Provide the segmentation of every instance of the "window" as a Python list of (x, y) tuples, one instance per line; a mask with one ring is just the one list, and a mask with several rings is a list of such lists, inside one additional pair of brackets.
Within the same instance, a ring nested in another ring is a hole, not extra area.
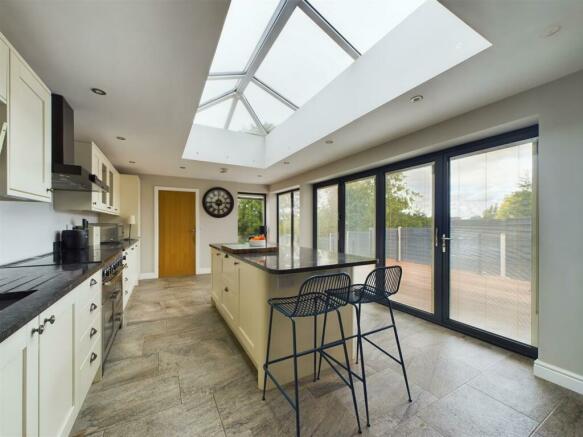
[[(229, 9), (194, 122), (196, 124), (262, 135), (266, 135), (324, 88), (359, 57), (416, 9), (424, 0), (312, 0), (285, 1), (275, 0), (254, 0), (251, 8), (248, 0), (231, 0)], [(222, 105), (221, 110), (206, 114), (216, 105)]]
[(245, 242), (252, 236), (260, 234), (264, 229), (261, 228), (265, 226), (266, 207), (265, 209), (266, 197), (264, 194), (243, 193), (238, 193), (238, 238), (239, 242)]
[(278, 245), (283, 246), (289, 246), (297, 249), (300, 245), (299, 240), (300, 200), (299, 189), (277, 194), (277, 218), (278, 228), (277, 237)]

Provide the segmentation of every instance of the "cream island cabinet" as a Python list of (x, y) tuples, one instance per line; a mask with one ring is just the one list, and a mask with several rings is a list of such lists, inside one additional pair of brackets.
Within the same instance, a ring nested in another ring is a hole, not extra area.
[(0, 33), (0, 128), (7, 122), (7, 133), (5, 143), (0, 145), (0, 198), (31, 200), (50, 202), (52, 198), (51, 161), (51, 93), (48, 88), (4, 37)]
[[(345, 272), (352, 275), (353, 266), (374, 266), (375, 259), (343, 254), (337, 254), (305, 248), (298, 248), (294, 251), (289, 248), (279, 248), (277, 252), (270, 254), (232, 254), (225, 250), (221, 244), (211, 244), (211, 275), (212, 279), (211, 300), (257, 369), (258, 387), (263, 388), (263, 365), (265, 358), (269, 318), (269, 306), (267, 302), (269, 298), (297, 295), (302, 282), (309, 277), (318, 274), (338, 272)], [(270, 354), (272, 359), (289, 354), (292, 349), (291, 325), (289, 320), (275, 312), (273, 321), (272, 338)], [(297, 320), (298, 340), (298, 351), (313, 348), (314, 327), (312, 318), (301, 318)], [(282, 384), (293, 380), (293, 371), (292, 360), (273, 366), (273, 373)], [(353, 322), (353, 309), (349, 305), (341, 309), (342, 318), (346, 335), (352, 335), (357, 327)], [(303, 356), (299, 360), (299, 377), (311, 375), (313, 368), (312, 356)], [(338, 324), (334, 322), (328, 323), (326, 342), (340, 338)], [(337, 359), (344, 360), (342, 348), (333, 348), (330, 353)], [(323, 316), (318, 316), (317, 339), (320, 340)], [(349, 342), (349, 352), (352, 357), (353, 342)]]
[(85, 280), (0, 343), (0, 436), (55, 437), (68, 436), (91, 384), (99, 373), (101, 358), (101, 269)]

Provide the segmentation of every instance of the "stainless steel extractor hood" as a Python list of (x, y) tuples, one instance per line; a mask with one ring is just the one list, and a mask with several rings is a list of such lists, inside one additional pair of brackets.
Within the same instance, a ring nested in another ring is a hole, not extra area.
[(101, 192), (109, 190), (108, 186), (103, 183), (97, 176), (76, 163), (74, 159), (74, 114), (72, 109), (65, 99), (61, 95), (53, 94), (52, 97), (52, 189), (64, 191), (94, 191)]

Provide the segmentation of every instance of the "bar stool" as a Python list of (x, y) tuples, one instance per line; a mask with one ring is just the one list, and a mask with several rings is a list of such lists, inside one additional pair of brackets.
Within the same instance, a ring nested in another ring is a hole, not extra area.
[[(349, 275), (345, 273), (335, 273), (310, 277), (303, 282), (297, 296), (269, 299), (270, 311), (269, 329), (266, 356), (264, 370), (263, 401), (265, 397), (268, 376), (296, 412), (296, 435), (300, 437), (300, 417), (298, 367), (298, 357), (313, 354), (313, 369), (314, 381), (316, 381), (316, 355), (323, 352), (327, 349), (342, 345), (344, 351), (345, 365), (348, 375), (348, 381), (335, 367), (334, 369), (343, 382), (351, 389), (352, 396), (359, 433), (361, 433), (360, 421), (353, 381), (353, 372), (351, 371), (342, 321), (339, 308), (346, 305), (347, 299), (351, 289), (351, 280)], [(273, 316), (274, 309), (291, 321), (293, 354), (270, 360), (270, 352)], [(317, 346), (317, 315), (326, 314), (333, 311), (337, 313), (341, 339)], [(270, 365), (284, 361), (293, 358), (295, 393), (295, 401), (291, 398), (269, 370)], [(296, 318), (313, 317), (314, 331), (314, 348), (298, 352), (296, 334)]]
[[(398, 266), (379, 267), (369, 273), (364, 284), (354, 284), (351, 288), (349, 293), (336, 293), (335, 289), (328, 292), (339, 300), (351, 304), (355, 307), (357, 318), (357, 352), (356, 363), (358, 364), (360, 354), (361, 376), (354, 374), (359, 380), (363, 382), (366, 414), (367, 418), (367, 426), (370, 426), (365, 368), (362, 341), (366, 341), (399, 364), (402, 369), (409, 402), (412, 402), (406, 370), (395, 321), (390, 297), (398, 292), (402, 275), (402, 268)], [(361, 329), (361, 318), (362, 310), (361, 305), (367, 303), (378, 303), (389, 308), (391, 324), (362, 333)], [(367, 337), (389, 329), (393, 329), (398, 350), (399, 358), (395, 357)], [(319, 380), (322, 362), (322, 355), (320, 355), (317, 377)], [(326, 314), (324, 320), (322, 338), (324, 338), (326, 326)]]

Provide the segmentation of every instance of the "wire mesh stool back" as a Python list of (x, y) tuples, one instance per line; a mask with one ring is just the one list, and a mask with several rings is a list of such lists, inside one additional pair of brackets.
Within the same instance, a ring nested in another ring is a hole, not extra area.
[(386, 267), (380, 267), (375, 269), (369, 273), (366, 279), (363, 294), (367, 294), (370, 299), (380, 302), (386, 301), (391, 296), (397, 293), (400, 286), (402, 275), (402, 268), (399, 266), (390, 266)]
[[(318, 315), (335, 308), (339, 306), (339, 302), (335, 299), (331, 300), (327, 292), (334, 290), (334, 295), (341, 295), (347, 297), (350, 291), (351, 279), (347, 273), (335, 273), (313, 276), (305, 280), (302, 284), (293, 309), (289, 317), (302, 317)], [(317, 301), (316, 304), (312, 303), (315, 297)], [(341, 305), (346, 304), (343, 301)]]

